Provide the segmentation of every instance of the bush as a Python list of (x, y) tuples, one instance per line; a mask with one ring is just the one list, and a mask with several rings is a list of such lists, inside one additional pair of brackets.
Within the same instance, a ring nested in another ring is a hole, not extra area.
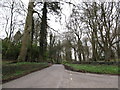
[(34, 44), (35, 45), (31, 45), (33, 46), (28, 48), (27, 59), (29, 61), (33, 61), (34, 62), (38, 60), (39, 54), (39, 46), (38, 46)]
[(63, 59), (62, 64), (66, 64), (71, 62), (68, 61), (64, 60)]
[(3, 83), (17, 78), (25, 75), (34, 71), (42, 69), (47, 67), (50, 65), (47, 63), (35, 63), (31, 62), (33, 63), (29, 62), (21, 62), (17, 63), (10, 63), (2, 64), (2, 79)]
[(10, 59), (16, 60), (19, 54), (21, 45), (20, 43), (16, 44), (14, 44), (14, 43), (9, 41), (3, 40), (2, 43), (2, 55), (3, 59), (8, 59), (12, 60)]
[[(17, 43), (17, 44), (8, 40), (4, 39), (2, 42), (2, 55), (3, 59), (8, 60), (16, 60), (17, 59), (20, 52), (21, 47), (21, 43)], [(31, 45), (33, 46), (28, 48), (27, 59), (29, 61), (36, 61), (36, 60), (39, 56), (39, 46), (35, 45)]]

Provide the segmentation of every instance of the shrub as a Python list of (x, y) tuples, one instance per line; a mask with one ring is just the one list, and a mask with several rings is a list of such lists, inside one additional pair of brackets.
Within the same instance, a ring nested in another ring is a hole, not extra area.
[(3, 40), (2, 43), (2, 55), (3, 59), (11, 59), (16, 60), (19, 54), (21, 45), (20, 43), (16, 44), (14, 44), (14, 43), (9, 41)]

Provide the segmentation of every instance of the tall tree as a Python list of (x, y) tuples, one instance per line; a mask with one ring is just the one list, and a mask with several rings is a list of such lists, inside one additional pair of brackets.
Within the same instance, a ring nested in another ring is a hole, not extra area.
[(83, 61), (85, 61), (84, 49), (82, 43), (81, 36), (82, 38), (83, 30), (80, 28), (82, 28), (81, 25), (82, 24), (80, 20), (80, 11), (79, 13), (78, 8), (74, 7), (72, 11), (72, 13), (70, 17), (70, 19), (68, 23), (67, 27), (74, 35), (74, 36), (76, 39), (77, 51), (76, 49), (78, 56), (78, 58), (80, 62)]
[(54, 58), (55, 60), (55, 55), (54, 57), (55, 54), (55, 50), (56, 52), (55, 47), (55, 35), (54, 37), (52, 33), (50, 33), (50, 38), (49, 51), (49, 58), (52, 63)]
[[(116, 31), (117, 32), (118, 25), (119, 19), (118, 21), (119, 16), (118, 12), (115, 6), (115, 4), (116, 4), (118, 3), (110, 2), (99, 3), (93, 2), (95, 3), (85, 3), (85, 7), (83, 8), (84, 12), (84, 14), (83, 18), (86, 23), (87, 26), (88, 24), (88, 28), (90, 32), (88, 35), (91, 37), (92, 50), (93, 54), (93, 59), (95, 60), (99, 59), (98, 51), (99, 53), (100, 51), (104, 56), (106, 61), (110, 60), (110, 59), (114, 58), (113, 51), (114, 53), (113, 49), (115, 45), (115, 43), (119, 42), (119, 40), (116, 41), (115, 38), (117, 35)], [(101, 51), (100, 50), (101, 48)]]
[(24, 33), (22, 39), (22, 45), (20, 53), (18, 57), (18, 61), (25, 61), (26, 59), (27, 52), (28, 50), (29, 45), (30, 47), (31, 39), (31, 34), (32, 28), (32, 24), (33, 20), (32, 22), (33, 14), (34, 9), (33, 11), (34, 3), (35, 2), (31, 2), (29, 1), (28, 7), (28, 11), (25, 24)]
[(46, 55), (47, 43), (47, 2), (45, 2), (43, 8), (43, 12), (42, 16), (41, 25), (40, 38), (40, 58), (39, 56), (40, 60), (40, 61), (44, 61), (46, 59)]
[(45, 61), (47, 56), (46, 57), (47, 53), (46, 50), (47, 52), (47, 26), (48, 28), (47, 20), (47, 16), (48, 10), (49, 8), (49, 12), (53, 12), (59, 14), (60, 7), (58, 2), (45, 2), (43, 3), (43, 7), (42, 12), (43, 10), (42, 15), (41, 23), (40, 36), (40, 56), (39, 57), (40, 61)]

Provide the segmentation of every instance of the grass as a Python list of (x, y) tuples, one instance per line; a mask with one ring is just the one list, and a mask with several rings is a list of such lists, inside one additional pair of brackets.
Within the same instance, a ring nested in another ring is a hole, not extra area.
[(34, 71), (36, 71), (44, 68), (49, 66), (49, 64), (47, 63), (42, 63), (28, 62), (24, 62), (14, 63), (2, 62), (5, 64), (2, 64), (2, 79), (3, 83), (9, 81), (20, 77), (30, 73)]
[(95, 65), (81, 64), (67, 64), (69, 63), (65, 64), (65, 65), (70, 67), (75, 71), (80, 71), (93, 73), (106, 74), (120, 74), (120, 72), (118, 72), (119, 70), (118, 71), (119, 67), (116, 65), (117, 66), (113, 65)]

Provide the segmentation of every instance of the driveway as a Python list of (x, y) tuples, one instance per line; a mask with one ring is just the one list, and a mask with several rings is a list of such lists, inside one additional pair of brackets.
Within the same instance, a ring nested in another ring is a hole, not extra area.
[(102, 75), (96, 74), (84, 73), (74, 72), (66, 70), (65, 69), (63, 65), (56, 64), (44, 69), (27, 75), (22, 77), (9, 82), (2, 85), (4, 86), (1, 87), (6, 88), (118, 88), (118, 76), (112, 75)]

